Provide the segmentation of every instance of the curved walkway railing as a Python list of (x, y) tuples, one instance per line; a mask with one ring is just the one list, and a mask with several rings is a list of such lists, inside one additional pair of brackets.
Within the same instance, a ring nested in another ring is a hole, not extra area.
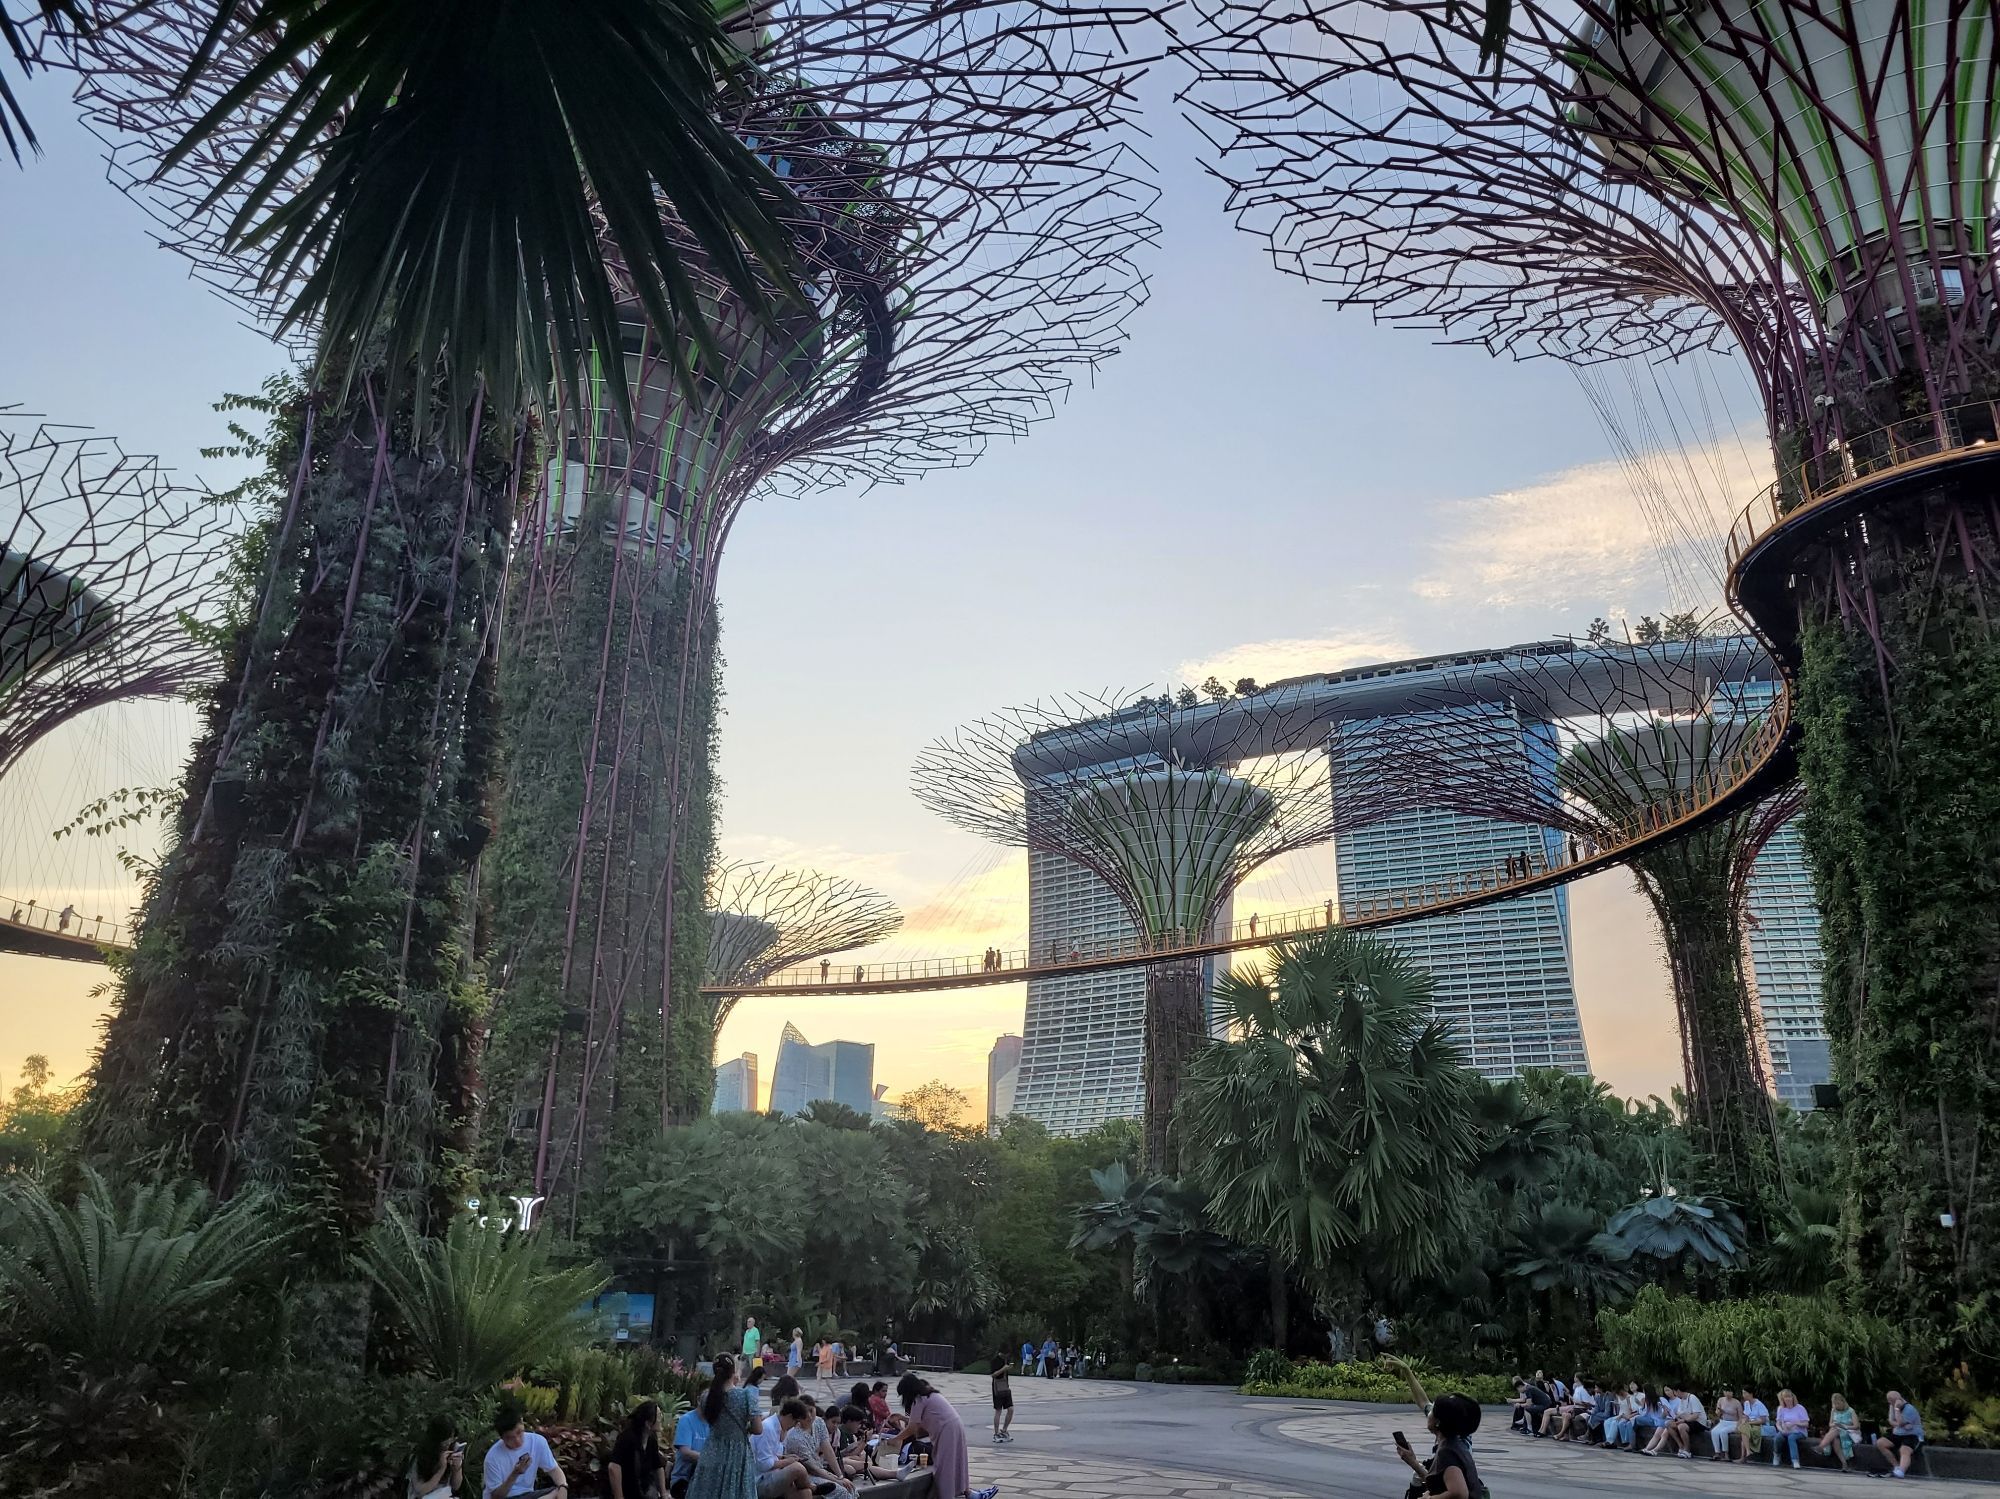
[(1743, 558), (1781, 530), (1809, 531), (1858, 486), (1872, 485), (1903, 472), (1916, 472), (2000, 443), (2000, 402), (1973, 402), (1937, 414), (1896, 423), (1839, 444), (1803, 462), (1796, 473), (1760, 492), (1740, 513), (1728, 536), (1726, 559), (1732, 590)]
[[(1643, 848), (1670, 840), (1758, 792), (1784, 748), (1790, 727), (1788, 695), (1782, 695), (1725, 763), (1698, 783), (1647, 809), (1647, 815), (1618, 827), (1607, 842), (1566, 838), (1556, 860), (1532, 853), (1515, 866), (1470, 872), (1360, 899), (1328, 898), (1317, 904), (1236, 921), (1225, 933), (1172, 935), (1152, 942), (1136, 937), (1108, 942), (890, 963), (820, 960), (791, 967), (750, 984), (704, 987), (704, 994), (881, 994), (975, 987), (1204, 957), (1273, 945), (1339, 924), (1359, 928), (1383, 927), (1469, 909), (1559, 885), (1624, 862)], [(0, 896), (0, 949), (101, 962), (107, 949), (130, 947), (128, 929), (101, 917), (83, 918)], [(9, 942), (9, 928), (35, 940)]]
[(1639, 850), (1671, 839), (1759, 794), (1777, 764), (1791, 730), (1789, 694), (1783, 694), (1724, 764), (1695, 785), (1648, 809), (1647, 815), (1619, 827), (1609, 842), (1566, 840), (1556, 861), (1533, 855), (1512, 875), (1503, 867), (1420, 884), (1358, 900), (1327, 899), (1316, 905), (1247, 918), (1205, 938), (1181, 933), (1150, 942), (1140, 937), (1095, 944), (1060, 944), (1054, 949), (1013, 949), (990, 954), (880, 964), (828, 958), (790, 967), (753, 983), (703, 988), (708, 995), (783, 993), (795, 995), (904, 993), (1010, 983), (1203, 957), (1279, 944), (1338, 924), (1358, 928), (1384, 927), (1465, 910), (1549, 888), (1624, 862)]
[(73, 906), (58, 908), (40, 905), (35, 899), (21, 899), (0, 895), (0, 951), (68, 958), (83, 961), (103, 961), (106, 948), (129, 949), (133, 939), (125, 925), (100, 916), (81, 916)]

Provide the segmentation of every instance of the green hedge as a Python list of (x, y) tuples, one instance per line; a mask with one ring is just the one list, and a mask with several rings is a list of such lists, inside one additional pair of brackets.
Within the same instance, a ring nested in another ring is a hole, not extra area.
[[(1317, 1362), (1292, 1363), (1287, 1377), (1253, 1379), (1242, 1385), (1243, 1394), (1282, 1397), (1408, 1404), (1411, 1398), (1407, 1382), (1399, 1371), (1380, 1361), (1328, 1364)], [(1503, 1403), (1513, 1398), (1512, 1381), (1501, 1375), (1450, 1373), (1418, 1360), (1411, 1363), (1426, 1392), (1433, 1397), (1452, 1392), (1467, 1394), (1483, 1405)], [(1269, 1360), (1260, 1360), (1257, 1373), (1275, 1373)]]
[(1762, 1390), (1790, 1387), (1811, 1405), (1838, 1391), (1855, 1400), (1901, 1382), (1909, 1389), (1908, 1362), (1912, 1352), (1908, 1337), (1883, 1319), (1845, 1309), (1829, 1297), (1775, 1296), (1717, 1302), (1670, 1296), (1657, 1286), (1644, 1289), (1626, 1309), (1601, 1311), (1598, 1318), (1608, 1364), (1651, 1383), (1687, 1381), (1704, 1390), (1747, 1384)]

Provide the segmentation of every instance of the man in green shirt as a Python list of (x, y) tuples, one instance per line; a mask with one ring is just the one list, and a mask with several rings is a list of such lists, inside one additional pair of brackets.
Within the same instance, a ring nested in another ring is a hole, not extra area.
[(741, 1351), (746, 1360), (755, 1361), (759, 1356), (761, 1349), (761, 1335), (754, 1317), (747, 1317), (742, 1340)]

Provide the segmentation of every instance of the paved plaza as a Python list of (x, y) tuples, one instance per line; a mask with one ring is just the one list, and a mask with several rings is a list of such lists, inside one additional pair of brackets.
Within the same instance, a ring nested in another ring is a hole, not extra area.
[[(1078, 1499), (1191, 1499), (1220, 1492), (1266, 1499), (1400, 1499), (1410, 1475), (1393, 1454), (1391, 1432), (1401, 1428), (1421, 1447), (1421, 1422), (1409, 1408), (1246, 1398), (1229, 1389), (1151, 1386), (1109, 1381), (1046, 1381), (1016, 1376), (1015, 1442), (990, 1447), (990, 1401), (985, 1378), (952, 1374), (931, 1377), (959, 1409), (972, 1435), (973, 1484), (999, 1483), (1006, 1496), (1070, 1495)], [(1889, 1481), (1825, 1470), (1754, 1467), (1604, 1453), (1514, 1437), (1491, 1411), (1475, 1445), (1482, 1476), (1497, 1498), (1576, 1499), (1597, 1495), (1684, 1496), (1700, 1499), (1761, 1495), (1784, 1499), (1873, 1492)], [(1917, 1480), (1918, 1491), (1935, 1499), (1996, 1499), (2000, 1486)]]

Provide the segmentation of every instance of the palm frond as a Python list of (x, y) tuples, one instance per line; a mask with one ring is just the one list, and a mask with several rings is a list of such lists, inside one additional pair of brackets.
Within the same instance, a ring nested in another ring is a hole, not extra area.
[(576, 1343), (584, 1334), (578, 1311), (609, 1282), (597, 1265), (563, 1267), (553, 1263), (546, 1240), (533, 1234), (484, 1229), (467, 1217), (455, 1220), (442, 1238), (422, 1238), (404, 1217), (393, 1213), (373, 1232), (361, 1261), (431, 1374), (475, 1389), (497, 1385), (531, 1363)]
[(6, 1194), (10, 1230), (0, 1245), (0, 1288), (21, 1318), (49, 1345), (99, 1369), (128, 1367), (152, 1361), (171, 1337), (193, 1324), (212, 1304), (237, 1292), (242, 1279), (278, 1247), (285, 1236), (264, 1198), (246, 1195), (216, 1209), (201, 1188), (177, 1183), (140, 1186), (120, 1192), (89, 1171), (75, 1203), (59, 1203), (35, 1182), (21, 1183)]
[[(706, 354), (714, 347), (687, 257), (761, 313), (795, 295), (788, 238), (777, 220), (791, 193), (718, 118), (718, 84), (743, 64), (706, 0), (438, 0), (265, 0), (252, 12), (242, 0), (216, 0), (216, 22), (189, 78), (225, 35), (259, 54), (162, 159), (172, 170), (255, 102), (270, 109), (250, 151), (216, 181), (208, 203), (229, 202), (228, 248), (258, 256), (264, 290), (288, 288), (287, 326), (314, 326), (335, 359), (382, 339), (382, 362), (393, 375), (448, 366), (453, 405), (464, 410), (480, 387), (503, 412), (547, 388), (553, 351), (575, 368), (587, 348), (618, 348), (617, 295), (604, 257), (608, 242), (655, 327), (678, 329)], [(604, 364), (616, 405), (630, 409), (622, 362)]]

